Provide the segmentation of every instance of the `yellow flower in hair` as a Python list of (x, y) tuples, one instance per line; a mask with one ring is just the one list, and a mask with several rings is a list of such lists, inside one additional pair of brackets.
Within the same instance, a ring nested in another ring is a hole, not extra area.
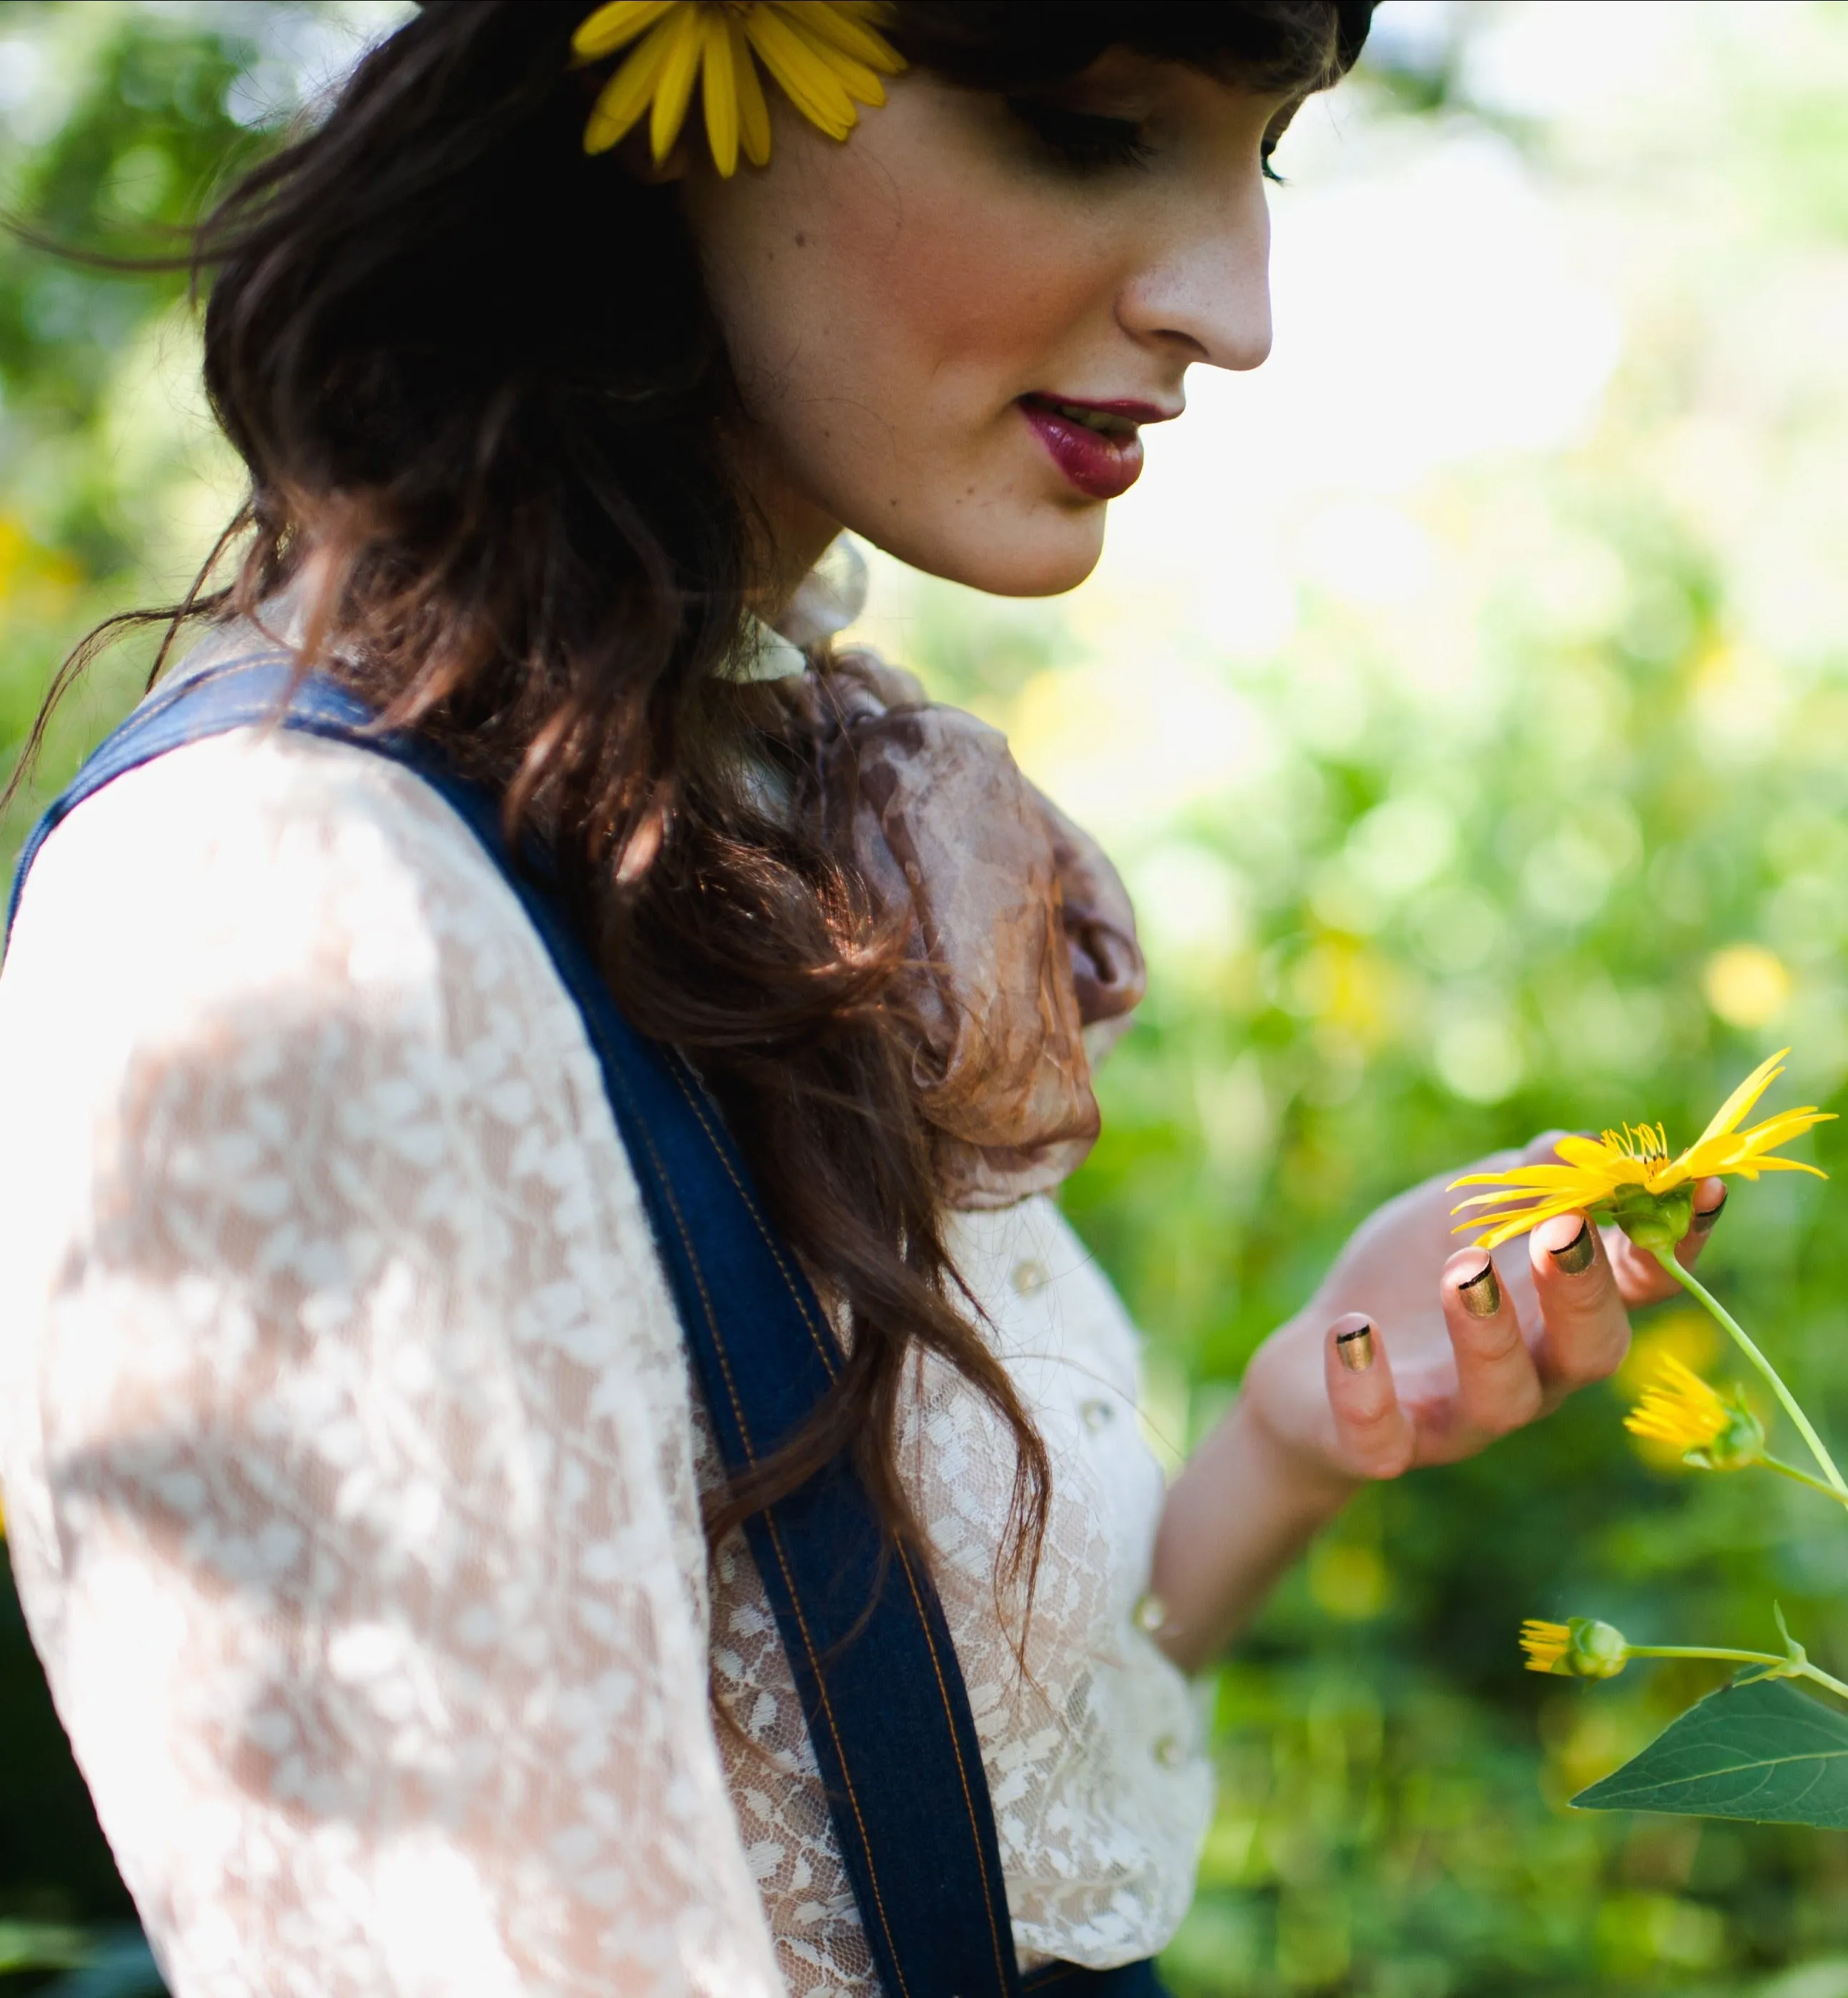
[(1736, 1090), (1694, 1145), (1673, 1157), (1661, 1125), (1605, 1131), (1598, 1141), (1570, 1136), (1556, 1146), (1559, 1162), (1523, 1165), (1506, 1171), (1468, 1175), (1452, 1183), (1452, 1187), (1480, 1185), (1497, 1189), (1465, 1200), (1453, 1212), (1477, 1208), (1500, 1208), (1460, 1223), (1459, 1229), (1487, 1225), (1474, 1246), (1490, 1249), (1555, 1215), (1580, 1211), (1612, 1217), (1644, 1247), (1667, 1249), (1684, 1236), (1690, 1224), (1693, 1185), (1703, 1177), (1732, 1175), (1754, 1180), (1764, 1170), (1798, 1170), (1826, 1177), (1813, 1166), (1769, 1155), (1777, 1148), (1832, 1117), (1810, 1106), (1788, 1111), (1742, 1132), (1743, 1119), (1782, 1071), (1786, 1049), (1765, 1061)]
[(1663, 1356), (1654, 1380), (1646, 1387), (1636, 1407), (1625, 1418), (1625, 1426), (1635, 1435), (1677, 1448), (1696, 1467), (1722, 1470), (1740, 1468), (1763, 1460), (1765, 1437), (1763, 1427), (1739, 1399), (1727, 1400), (1691, 1369), (1670, 1355)]
[(700, 87), (709, 147), (720, 175), (735, 173), (740, 149), (755, 165), (767, 164), (772, 147), (769, 112), (757, 69), (759, 62), (803, 117), (830, 137), (844, 140), (858, 121), (855, 102), (877, 107), (886, 101), (881, 78), (904, 68), (903, 60), (876, 29), (889, 10), (878, 0), (610, 0), (583, 20), (572, 37), (573, 52), (582, 60), (596, 60), (630, 47), (632, 51), (603, 86), (585, 132), (585, 150), (596, 154), (616, 146), (648, 113), (652, 157), (663, 162), (679, 137), (696, 82)]

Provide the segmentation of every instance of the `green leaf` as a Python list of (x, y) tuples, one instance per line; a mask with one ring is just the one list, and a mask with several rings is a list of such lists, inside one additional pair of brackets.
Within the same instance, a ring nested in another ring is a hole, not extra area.
[(1848, 1826), (1848, 1715), (1799, 1693), (1787, 1680), (1731, 1684), (1688, 1710), (1629, 1763), (1573, 1799), (1575, 1806), (1588, 1810), (1629, 1810), (1839, 1828)]

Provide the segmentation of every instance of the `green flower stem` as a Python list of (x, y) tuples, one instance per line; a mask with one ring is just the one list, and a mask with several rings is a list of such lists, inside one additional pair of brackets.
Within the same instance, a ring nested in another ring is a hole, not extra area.
[(1739, 1650), (1694, 1647), (1625, 1645), (1626, 1658), (1688, 1658), (1756, 1664), (1778, 1668), (1780, 1676), (1804, 1678), (1823, 1686), (1843, 1699), (1848, 1699), (1848, 1685), (1805, 1660), (1794, 1661), (1788, 1656)]
[(1767, 1454), (1756, 1460), (1765, 1467), (1847, 1505), (1848, 1497), (1838, 1492), (1824, 1480)]
[(1720, 1303), (1690, 1271), (1681, 1266), (1670, 1251), (1657, 1250), (1652, 1252), (1669, 1275), (1701, 1301), (1763, 1375), (1810, 1449), (1835, 1495), (1848, 1503), (1848, 1485), (1809, 1420), (1767, 1357)]

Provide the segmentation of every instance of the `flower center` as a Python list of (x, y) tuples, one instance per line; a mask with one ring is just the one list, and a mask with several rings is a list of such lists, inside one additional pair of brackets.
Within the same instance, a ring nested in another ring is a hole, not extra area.
[(1626, 1123), (1621, 1133), (1608, 1129), (1601, 1134), (1605, 1144), (1633, 1162), (1646, 1168), (1667, 1162), (1670, 1155), (1664, 1125), (1635, 1127)]

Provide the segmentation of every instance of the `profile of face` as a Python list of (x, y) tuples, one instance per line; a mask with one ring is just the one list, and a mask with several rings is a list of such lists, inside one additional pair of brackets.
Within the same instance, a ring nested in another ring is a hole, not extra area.
[(1107, 506), (1142, 470), (1141, 426), (1180, 416), (1190, 366), (1255, 368), (1269, 350), (1269, 229), (1262, 162), (1288, 107), (1189, 67), (1114, 50), (1055, 90), (1007, 100), (914, 71), (893, 79), (886, 107), (867, 113), (845, 143), (829, 140), (779, 102), (769, 167), (722, 180), (696, 145), (686, 147), (681, 196), (753, 426), (744, 474), (775, 538), (779, 568), (798, 575), (843, 526), (915, 567), (995, 594), (1037, 596), (1073, 588), (1100, 555)]

